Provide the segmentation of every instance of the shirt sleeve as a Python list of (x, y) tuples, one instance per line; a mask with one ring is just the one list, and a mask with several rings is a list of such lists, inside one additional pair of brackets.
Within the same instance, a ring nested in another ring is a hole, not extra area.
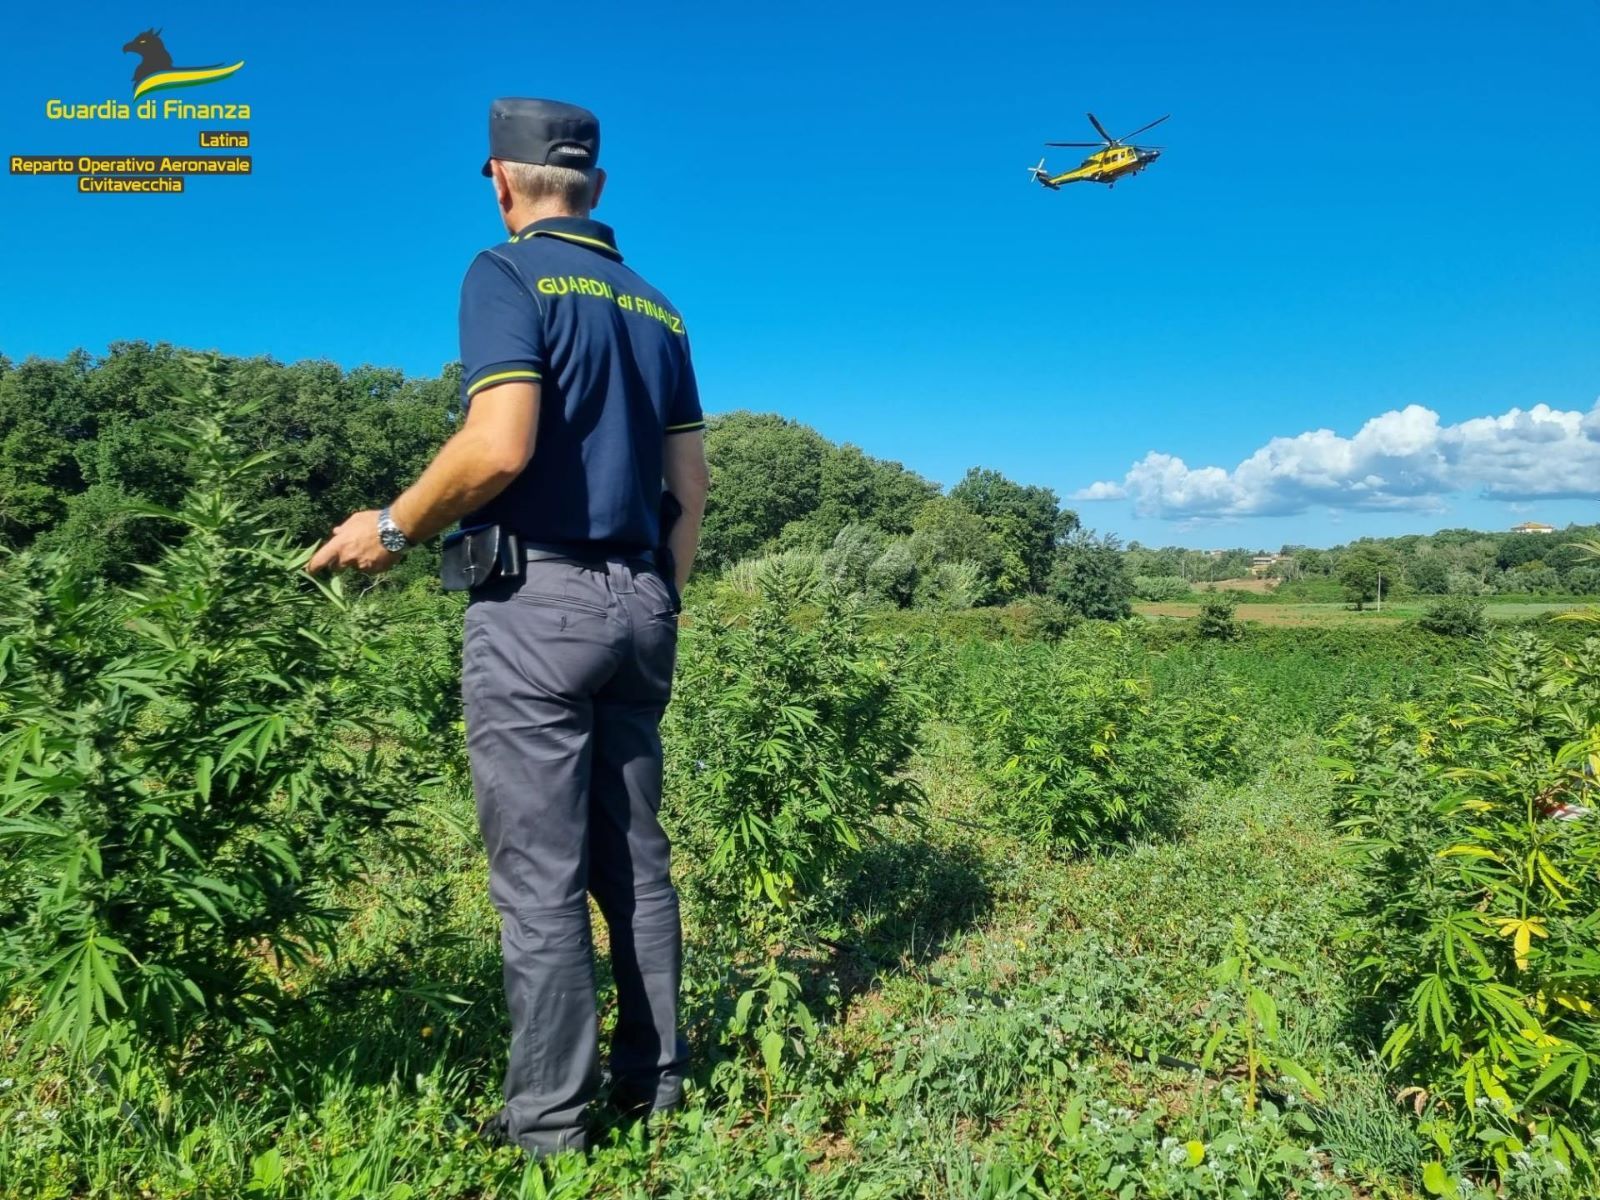
[(515, 267), (487, 250), (474, 259), (463, 280), (460, 303), (459, 328), (463, 404), (483, 388), (513, 381), (539, 381), (546, 368), (542, 309), (515, 273)]
[(664, 432), (669, 435), (703, 429), (706, 423), (702, 411), (697, 382), (691, 359), (686, 354), (677, 387), (666, 414)]

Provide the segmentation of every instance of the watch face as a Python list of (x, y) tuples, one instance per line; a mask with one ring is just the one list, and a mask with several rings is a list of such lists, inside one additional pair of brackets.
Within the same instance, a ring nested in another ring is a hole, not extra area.
[(405, 534), (392, 519), (388, 509), (384, 508), (378, 515), (378, 527), (380, 544), (391, 553), (401, 553), (410, 548), (410, 543)]

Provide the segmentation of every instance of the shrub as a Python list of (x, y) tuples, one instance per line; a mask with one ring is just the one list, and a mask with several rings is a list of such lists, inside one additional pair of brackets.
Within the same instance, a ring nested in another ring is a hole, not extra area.
[(741, 559), (730, 566), (720, 576), (719, 583), (733, 592), (747, 596), (758, 595), (760, 588), (759, 580), (766, 571), (775, 568), (804, 576), (813, 583), (821, 579), (823, 568), (822, 556), (815, 551), (800, 549), (789, 549), (758, 557)]
[(1600, 566), (1580, 566), (1569, 569), (1564, 578), (1564, 588), (1573, 595), (1600, 595)]
[(1537, 563), (1527, 563), (1513, 569), (1501, 572), (1498, 577), (1497, 590), (1505, 594), (1522, 595), (1552, 594), (1560, 590), (1560, 578), (1554, 570)]
[(1422, 629), (1441, 636), (1456, 637), (1480, 637), (1487, 631), (1486, 607), (1482, 602), (1467, 596), (1447, 596), (1429, 604), (1417, 622)]
[(914, 551), (907, 540), (902, 539), (890, 543), (878, 558), (873, 561), (867, 572), (867, 584), (869, 595), (875, 600), (901, 608), (910, 607), (915, 597), (919, 573)]
[(869, 568), (882, 552), (886, 541), (885, 535), (875, 526), (857, 523), (844, 526), (835, 537), (832, 547), (824, 555), (823, 572), (826, 579), (837, 588), (852, 594), (866, 592)]
[(379, 666), (382, 629), (372, 613), (335, 583), (316, 584), (298, 570), (309, 554), (268, 529), (234, 496), (262, 470), (264, 455), (244, 461), (219, 422), (220, 402), (189, 401), (188, 432), (177, 439), (197, 465), (198, 479), (177, 511), (163, 514), (185, 531), (134, 588), (97, 588), (59, 557), (14, 556), (0, 572), (0, 709), (7, 717), (0, 753), (0, 978), (33, 1009), (32, 1038), (95, 1054), (124, 1032), (176, 1048), (196, 1032), (270, 1023), (283, 994), (278, 966), (330, 947), (341, 916), (332, 889), (357, 875), (372, 834), (395, 831), (394, 809), (412, 797), (422, 775), (410, 752), (387, 741), (386, 708), (404, 702)]
[(1263, 598), (1275, 603), (1324, 603), (1337, 602), (1344, 599), (1344, 589), (1336, 579), (1324, 577), (1309, 577), (1286, 581), (1277, 587), (1271, 595)]
[(1178, 576), (1136, 576), (1133, 580), (1134, 594), (1140, 599), (1153, 602), (1183, 600), (1191, 599), (1193, 591), (1187, 581)]
[(1592, 1165), (1589, 1147), (1600, 1128), (1590, 1080), (1600, 1062), (1595, 1006), (1600, 1000), (1600, 793), (1594, 778), (1600, 762), (1600, 639), (1591, 638), (1574, 654), (1522, 634), (1497, 645), (1491, 664), (1456, 704), (1402, 704), (1376, 717), (1348, 718), (1337, 731), (1334, 760), (1353, 860), (1361, 875), (1357, 972), (1370, 990), (1384, 1039), (1382, 1053), (1404, 1083), (1471, 1131), (1464, 1148), (1476, 1148), (1503, 1172), (1513, 1155), (1552, 1155), (1567, 1166)]
[(1204, 596), (1193, 627), (1197, 637), (1220, 640), (1234, 640), (1243, 635), (1243, 628), (1235, 616), (1238, 600), (1236, 593), (1224, 591), (1211, 591)]
[(940, 563), (934, 570), (931, 576), (925, 577), (918, 596), (918, 606), (937, 610), (954, 611), (972, 608), (987, 589), (980, 566), (970, 561)]
[[(790, 924), (814, 912), (832, 891), (879, 817), (916, 802), (919, 789), (902, 774), (915, 746), (925, 701), (908, 683), (906, 650), (867, 638), (860, 604), (776, 563), (760, 579), (760, 602), (744, 622), (728, 619), (715, 608), (699, 613), (685, 636), (682, 661), (664, 732), (673, 800), (668, 816), (695, 872), (688, 880), (697, 897), (731, 922), (758, 929)], [(820, 614), (804, 627), (795, 621), (798, 610), (820, 603)]]
[(1072, 609), (1048, 596), (1043, 596), (1035, 599), (1027, 608), (1027, 620), (1024, 630), (1025, 636), (1048, 642), (1056, 642), (1082, 623), (1084, 618)]

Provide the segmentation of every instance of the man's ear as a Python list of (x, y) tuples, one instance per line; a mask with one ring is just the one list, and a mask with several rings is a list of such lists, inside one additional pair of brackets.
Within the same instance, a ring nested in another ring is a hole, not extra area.
[(491, 159), (490, 164), (491, 177), (493, 181), (498, 205), (503, 214), (508, 214), (513, 204), (513, 197), (508, 177), (502, 164), (499, 160)]
[(598, 206), (607, 178), (606, 173), (603, 168), (596, 168), (595, 183), (593, 195), (591, 202), (591, 209)]

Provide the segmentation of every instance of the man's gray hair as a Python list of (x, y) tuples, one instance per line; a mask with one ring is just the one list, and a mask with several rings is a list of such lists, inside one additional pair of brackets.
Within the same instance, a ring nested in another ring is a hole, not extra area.
[(596, 180), (596, 168), (576, 168), (531, 164), (501, 160), (512, 190), (522, 200), (532, 202), (555, 200), (573, 214), (587, 214), (593, 206)]

